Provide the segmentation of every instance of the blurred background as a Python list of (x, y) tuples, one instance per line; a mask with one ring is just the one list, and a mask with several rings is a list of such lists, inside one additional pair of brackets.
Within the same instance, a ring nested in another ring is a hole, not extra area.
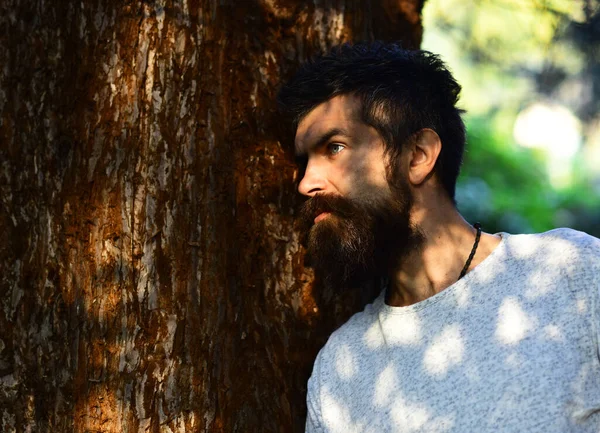
[(427, 0), (423, 13), (424, 35), (422, 48), (440, 54), (463, 87), (459, 106), (467, 111), (468, 145), (461, 177), (457, 189), (458, 208), (470, 222), (480, 221), (487, 232), (504, 231), (514, 233), (538, 232), (558, 227), (568, 226), (600, 237), (600, 37), (599, 0)]

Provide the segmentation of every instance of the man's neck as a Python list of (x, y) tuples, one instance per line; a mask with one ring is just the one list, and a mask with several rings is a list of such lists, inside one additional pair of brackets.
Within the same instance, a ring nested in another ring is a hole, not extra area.
[[(473, 248), (476, 236), (476, 229), (467, 223), (449, 200), (437, 200), (435, 207), (415, 206), (411, 216), (413, 224), (419, 227), (424, 239), (419, 248), (403, 257), (399, 265), (389, 272), (389, 285), (386, 302), (393, 306), (407, 306), (426, 299), (440, 292), (456, 282)], [(500, 242), (500, 237), (483, 233), (475, 254), (468, 269), (471, 270), (484, 260)]]

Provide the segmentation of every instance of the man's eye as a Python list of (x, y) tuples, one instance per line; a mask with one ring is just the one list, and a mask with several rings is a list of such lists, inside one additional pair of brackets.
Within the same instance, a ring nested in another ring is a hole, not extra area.
[(344, 148), (344, 146), (336, 143), (332, 143), (327, 146), (328, 152), (331, 155), (335, 155), (341, 152)]

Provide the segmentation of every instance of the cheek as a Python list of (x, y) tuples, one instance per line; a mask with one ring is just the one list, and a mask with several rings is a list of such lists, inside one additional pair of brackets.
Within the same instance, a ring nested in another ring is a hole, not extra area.
[(377, 161), (364, 157), (344, 161), (344, 163), (338, 166), (336, 176), (337, 181), (335, 185), (339, 192), (343, 195), (358, 197), (370, 197), (377, 196), (389, 190), (389, 186), (386, 176), (384, 167), (381, 160)]
[(336, 180), (335, 185), (342, 195), (352, 195), (366, 183), (369, 175), (369, 168), (363, 157), (361, 159), (358, 154), (353, 154), (352, 157), (340, 159), (334, 169), (334, 177)]
[(378, 152), (370, 152), (363, 155), (357, 165), (357, 173), (364, 182), (371, 186), (379, 188), (386, 188), (388, 185), (386, 174), (386, 168), (384, 162), (384, 156)]

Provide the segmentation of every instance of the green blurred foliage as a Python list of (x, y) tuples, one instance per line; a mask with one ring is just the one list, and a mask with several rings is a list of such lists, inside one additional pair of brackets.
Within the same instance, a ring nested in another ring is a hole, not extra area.
[[(557, 227), (568, 226), (600, 237), (600, 168), (590, 163), (589, 150), (598, 145), (586, 136), (593, 127), (598, 130), (599, 111), (595, 94), (600, 87), (600, 49), (600, 19), (596, 0), (428, 0), (424, 13), (425, 38), (423, 48), (441, 54), (463, 87), (462, 107), (467, 110), (468, 143), (461, 176), (457, 186), (457, 202), (459, 209), (470, 222), (480, 221), (486, 231), (519, 233), (544, 231)], [(517, 144), (513, 135), (514, 122), (519, 112), (532, 103), (539, 100), (558, 103), (577, 115), (583, 124), (584, 145), (573, 159), (558, 160), (543, 149), (523, 147)], [(552, 169), (558, 164), (568, 165), (569, 181), (560, 185), (552, 181)], [(580, 89), (580, 94), (573, 92), (572, 88)]]
[(586, 193), (590, 179), (583, 176), (564, 190), (553, 188), (548, 177), (543, 153), (537, 150), (514, 145), (510, 134), (499, 132), (485, 118), (471, 118), (468, 123), (469, 139), (462, 172), (457, 185), (457, 204), (462, 214), (470, 221), (481, 221), (488, 232), (540, 232), (560, 226), (569, 226), (598, 235), (598, 218), (600, 211), (596, 195)]

